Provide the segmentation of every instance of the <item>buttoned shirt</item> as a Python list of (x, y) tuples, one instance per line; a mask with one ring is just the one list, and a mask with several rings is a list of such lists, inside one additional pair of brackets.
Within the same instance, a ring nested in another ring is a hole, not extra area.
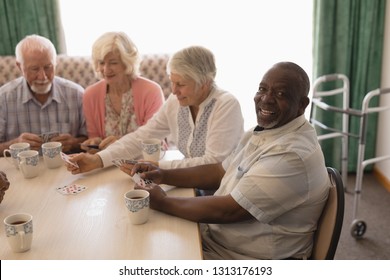
[(54, 77), (51, 93), (47, 101), (43, 105), (34, 98), (24, 77), (20, 77), (4, 85), (0, 89), (0, 142), (5, 142), (17, 138), (21, 133), (26, 132), (33, 133), (39, 135), (43, 133), (56, 132), (63, 134), (67, 133), (75, 137), (87, 135), (85, 121), (82, 108), (82, 102), (83, 88), (77, 84), (59, 77)]
[(235, 201), (252, 215), (252, 219), (238, 223), (224, 224), (208, 224), (202, 235), (207, 252), (212, 258), (231, 259), (282, 259), (291, 257), (300, 258), (310, 257), (313, 243), (313, 234), (316, 229), (317, 222), (327, 199), (330, 184), (322, 151), (314, 129), (302, 115), (282, 127), (260, 131), (254, 130), (246, 133), (235, 152), (223, 162), (223, 166), (226, 171), (220, 186), (215, 195), (231, 195)]

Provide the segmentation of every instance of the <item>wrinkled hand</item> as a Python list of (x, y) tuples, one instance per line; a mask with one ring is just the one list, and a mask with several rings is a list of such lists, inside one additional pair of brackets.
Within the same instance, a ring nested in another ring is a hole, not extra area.
[(110, 136), (106, 137), (99, 145), (99, 148), (102, 150), (106, 148), (117, 140), (118, 140), (118, 137), (114, 136)]
[(17, 138), (17, 142), (26, 142), (30, 144), (30, 149), (35, 150), (39, 150), (43, 142), (42, 138), (38, 135), (25, 132), (27, 133), (23, 133)]
[(51, 138), (50, 141), (62, 142), (62, 150), (63, 152), (67, 152), (73, 149), (74, 146), (77, 141), (74, 137), (69, 134), (59, 134), (61, 135)]
[(136, 173), (141, 172), (140, 177), (143, 179), (147, 179), (151, 180), (155, 183), (160, 185), (163, 181), (163, 171), (159, 167), (155, 165), (150, 162), (143, 161), (139, 161), (135, 164), (122, 164), (121, 168), (120, 169), (124, 172), (132, 176)]
[(10, 184), (7, 178), (5, 173), (1, 171), (0, 172), (0, 204), (5, 194), (5, 191), (8, 190)]
[(69, 160), (74, 163), (78, 163), (77, 164), (79, 167), (78, 168), (68, 163), (66, 163), (67, 170), (71, 172), (73, 174), (77, 174), (87, 172), (98, 168), (102, 168), (103, 167), (103, 163), (100, 157), (101, 156), (85, 153), (81, 153), (77, 154), (69, 155)]
[[(95, 154), (96, 153), (101, 149), (100, 146), (99, 146), (102, 141), (103, 140), (99, 137), (93, 137), (95, 138), (90, 138), (86, 140), (82, 143), (80, 144), (80, 148), (91, 154)], [(98, 149), (88, 147), (88, 145), (94, 145), (98, 146)]]

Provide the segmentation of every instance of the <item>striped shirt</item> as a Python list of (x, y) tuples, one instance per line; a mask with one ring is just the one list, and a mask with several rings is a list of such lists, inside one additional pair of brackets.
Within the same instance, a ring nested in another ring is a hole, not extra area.
[(21, 133), (26, 132), (33, 133), (39, 135), (43, 133), (56, 132), (63, 134), (68, 133), (74, 137), (87, 136), (85, 120), (82, 109), (82, 97), (84, 90), (80, 85), (65, 79), (58, 77), (53, 78), (53, 84), (51, 93), (46, 103), (42, 105), (33, 96), (24, 77), (20, 77), (6, 84), (0, 88), (0, 142), (5, 142), (17, 138)]

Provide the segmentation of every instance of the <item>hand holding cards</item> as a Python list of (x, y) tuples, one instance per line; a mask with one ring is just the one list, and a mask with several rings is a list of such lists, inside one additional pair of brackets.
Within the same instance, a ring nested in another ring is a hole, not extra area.
[[(147, 179), (142, 179), (139, 174), (141, 172), (137, 173), (132, 176), (131, 177), (135, 183), (141, 186), (146, 186), (144, 185), (148, 184), (152, 183), (152, 181)], [(139, 163), (135, 160), (123, 159), (116, 159), (112, 160), (113, 164), (120, 168), (123, 164), (131, 164), (133, 165)]]
[(78, 164), (70, 161), (69, 159), (70, 157), (64, 153), (62, 152), (60, 152), (61, 158), (67, 163), (77, 168), (79, 168)]
[(145, 185), (153, 183), (151, 180), (147, 179), (142, 179), (139, 174), (141, 173), (136, 173), (132, 176), (131, 177), (136, 184), (142, 187), (146, 186)]
[(43, 143), (49, 142), (50, 141), (55, 137), (59, 136), (59, 132), (45, 132), (47, 133), (43, 133), (39, 136), (42, 138)]

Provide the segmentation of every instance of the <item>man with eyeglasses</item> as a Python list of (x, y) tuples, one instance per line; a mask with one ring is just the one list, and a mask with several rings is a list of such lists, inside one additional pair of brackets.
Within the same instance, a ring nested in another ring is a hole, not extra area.
[(44, 37), (37, 35), (28, 35), (18, 43), (15, 50), (17, 66), (20, 70), (23, 76), (7, 83), (0, 88), (0, 154), (13, 143), (24, 142), (30, 143), (31, 149), (38, 150), (43, 142), (52, 141), (62, 142), (62, 148), (64, 152), (70, 152), (78, 150), (80, 145), (86, 138), (86, 126), (82, 108), (82, 97), (84, 90), (80, 85), (65, 79), (55, 76), (56, 59), (57, 55), (56, 50), (51, 41)]

